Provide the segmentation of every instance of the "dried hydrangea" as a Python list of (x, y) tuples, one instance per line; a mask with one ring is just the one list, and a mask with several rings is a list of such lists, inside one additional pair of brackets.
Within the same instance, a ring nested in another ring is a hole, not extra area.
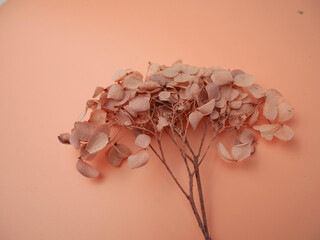
[[(112, 165), (119, 166), (125, 158), (130, 168), (140, 168), (149, 162), (149, 149), (160, 159), (177, 185), (189, 201), (205, 239), (211, 239), (208, 230), (200, 179), (199, 167), (206, 155), (215, 138), (228, 130), (236, 132), (236, 137), (233, 147), (229, 150), (220, 142), (216, 142), (216, 148), (222, 160), (228, 163), (235, 163), (243, 161), (252, 155), (255, 151), (258, 132), (264, 138), (270, 141), (275, 137), (284, 141), (291, 140), (294, 135), (293, 131), (286, 123), (293, 117), (293, 109), (288, 103), (284, 101), (281, 93), (274, 89), (264, 90), (262, 86), (254, 83), (254, 77), (238, 69), (230, 71), (215, 66), (210, 68), (190, 66), (179, 60), (170, 66), (160, 65), (156, 63), (149, 63), (148, 70), (145, 78), (140, 72), (128, 69), (117, 71), (111, 79), (115, 82), (107, 87), (97, 87), (94, 92), (93, 99), (88, 100), (84, 109), (70, 133), (62, 133), (58, 138), (63, 144), (70, 144), (80, 151), (76, 167), (79, 172), (86, 177), (93, 178), (99, 175), (99, 171), (87, 163), (95, 158), (96, 154), (107, 146), (111, 146), (106, 152), (106, 157)], [(168, 166), (162, 144), (162, 134), (166, 134), (178, 149), (188, 172), (190, 186), (196, 178), (201, 208), (201, 214), (194, 202), (192, 186), (189, 191), (185, 191)], [(188, 131), (195, 131), (201, 123), (205, 125), (203, 135), (199, 138), (200, 146), (198, 150), (193, 149), (188, 140)], [(133, 152), (125, 142), (119, 143), (120, 133), (124, 130), (130, 130), (135, 137), (135, 145), (140, 149)], [(207, 136), (211, 140), (205, 148), (204, 143)], [(151, 138), (155, 139), (156, 147), (151, 145)], [(84, 120), (87, 115), (88, 119)]]

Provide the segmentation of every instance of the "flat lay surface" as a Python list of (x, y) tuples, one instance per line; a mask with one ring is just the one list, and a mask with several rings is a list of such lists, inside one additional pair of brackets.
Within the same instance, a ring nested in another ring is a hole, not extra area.
[[(167, 1), (71, 1), (7, 0), (0, 8), (0, 106), (2, 110), (1, 125), (0, 224), (0, 238), (9, 240), (74, 239), (120, 240), (125, 239), (153, 240), (168, 239), (203, 239), (190, 207), (157, 158), (150, 152), (151, 160), (142, 168), (130, 170), (126, 161), (118, 168), (111, 166), (101, 154), (91, 163), (101, 170), (101, 177), (94, 179), (86, 179), (76, 171), (77, 151), (70, 146), (62, 145), (57, 139), (58, 134), (69, 131), (97, 86), (109, 86), (114, 71), (124, 68), (136, 69), (145, 75), (148, 61), (169, 65), (181, 58), (185, 64), (208, 67), (215, 65), (228, 69), (239, 68), (255, 76), (255, 81), (266, 89), (273, 88), (279, 90), (294, 109), (295, 116), (287, 123), (296, 133), (291, 142), (271, 141), (259, 138), (256, 154), (239, 164), (228, 164), (220, 160), (213, 147), (201, 168), (209, 226), (213, 239), (219, 240), (248, 239), (267, 240), (271, 239), (316, 240), (320, 238), (320, 188), (319, 107), (320, 102), (318, 68), (320, 57), (320, 3), (314, 0), (274, 1)], [(184, 167), (173, 147), (168, 144), (166, 148), (170, 163), (180, 181), (186, 185)], [(128, 141), (134, 141), (133, 136), (127, 136)]]

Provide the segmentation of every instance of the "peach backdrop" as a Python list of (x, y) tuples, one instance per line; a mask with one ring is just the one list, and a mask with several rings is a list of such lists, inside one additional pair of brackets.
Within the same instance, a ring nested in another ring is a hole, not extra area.
[[(32, 0), (9, 0), (0, 7), (0, 105), (2, 112), (0, 123), (1, 128), (0, 221), (0, 239), (9, 240), (77, 239), (114, 240), (135, 239), (144, 240), (181, 239), (190, 240), (202, 238), (191, 209), (159, 161), (153, 157), (146, 167), (136, 170), (129, 170), (126, 162), (118, 169), (105, 162), (101, 155), (94, 164), (102, 170), (103, 177), (97, 180), (85, 179), (75, 169), (77, 152), (69, 146), (60, 145), (56, 137), (58, 133), (68, 131), (97, 85), (105, 86), (111, 83), (111, 75), (120, 68), (133, 68), (145, 73), (148, 61), (170, 64), (180, 58), (186, 63), (201, 66), (218, 65), (225, 68), (241, 68), (255, 76), (257, 82), (267, 88), (277, 88), (295, 109), (295, 117), (289, 124), (295, 131), (295, 139), (287, 144), (275, 140), (272, 144), (260, 138), (256, 154), (244, 163), (237, 166), (228, 165), (218, 159), (213, 149), (202, 167), (206, 202), (211, 233), (216, 240), (252, 239), (257, 240), (283, 239), (298, 240), (320, 240), (320, 173), (319, 118), (320, 2), (316, 0), (270, 1), (245, 0), (205, 1), (152, 1), (52, 0), (48, 1)], [(179, 178), (183, 178), (182, 164), (172, 162)]]

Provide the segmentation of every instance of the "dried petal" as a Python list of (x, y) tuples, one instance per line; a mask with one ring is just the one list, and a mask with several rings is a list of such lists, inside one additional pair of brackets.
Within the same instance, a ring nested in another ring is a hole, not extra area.
[(189, 115), (189, 120), (191, 127), (192, 125), (193, 130), (195, 130), (197, 128), (198, 124), (200, 121), (204, 116), (204, 114), (199, 111), (196, 110)]
[(70, 140), (70, 133), (63, 133), (59, 135), (58, 138), (61, 143), (66, 144), (70, 144), (69, 138)]
[(122, 86), (119, 84), (112, 84), (108, 92), (107, 97), (108, 98), (116, 100), (122, 100), (124, 96), (124, 92)]
[(184, 72), (186, 74), (195, 74), (197, 73), (199, 69), (197, 67), (188, 65), (184, 65), (182, 68), (182, 72)]
[(76, 168), (83, 176), (90, 178), (95, 178), (99, 176), (99, 171), (97, 170), (93, 167), (87, 163), (80, 159), (77, 161)]
[(210, 83), (206, 85), (205, 88), (207, 92), (209, 100), (214, 99), (218, 100), (220, 97), (220, 93), (218, 85), (217, 85), (214, 83)]
[(196, 77), (185, 73), (182, 73), (178, 74), (178, 75), (174, 77), (174, 81), (178, 83), (190, 82), (196, 78)]
[(145, 165), (149, 160), (149, 155), (148, 151), (144, 150), (129, 156), (128, 159), (128, 163), (130, 168), (133, 169), (141, 167)]
[(90, 123), (94, 125), (101, 125), (106, 123), (106, 119), (107, 113), (103, 110), (97, 109), (99, 110), (95, 110), (91, 112), (89, 122)]
[(117, 73), (116, 71), (112, 77), (112, 80), (115, 81), (119, 81), (124, 78), (127, 74), (127, 71), (123, 70), (118, 70)]
[(151, 141), (151, 140), (150, 136), (149, 136), (145, 134), (141, 134), (137, 136), (135, 140), (135, 144), (140, 147), (143, 148), (147, 148), (149, 145)]
[(245, 72), (239, 69), (235, 69), (231, 71), (231, 73), (233, 77), (233, 78), (238, 75), (243, 73)]
[(237, 100), (233, 101), (229, 103), (229, 107), (233, 109), (239, 109), (241, 107), (242, 103), (242, 101), (240, 100)]
[(264, 95), (264, 91), (263, 87), (259, 86), (261, 85), (256, 84), (252, 84), (252, 85), (248, 87), (248, 89), (253, 96), (258, 99), (263, 97)]
[(106, 153), (106, 156), (109, 162), (114, 166), (119, 166), (123, 160), (127, 158), (131, 153), (131, 151), (126, 145), (122, 144), (116, 144), (110, 148)]
[(210, 118), (214, 120), (218, 119), (219, 117), (220, 116), (218, 111), (214, 110), (210, 115)]
[(234, 81), (235, 85), (242, 87), (248, 87), (252, 85), (254, 81), (254, 77), (251, 75), (244, 73), (240, 73), (242, 74), (238, 74), (234, 77)]
[(256, 141), (257, 136), (255, 132), (250, 129), (246, 128), (242, 130), (239, 135), (239, 141), (242, 143), (251, 143), (255, 141)]
[(264, 124), (262, 125), (261, 125), (259, 129), (260, 131), (261, 136), (270, 141), (272, 140), (275, 132), (279, 129), (280, 125), (278, 124)]
[(175, 67), (169, 67), (171, 68), (167, 68), (162, 71), (161, 74), (165, 76), (166, 77), (173, 77), (177, 76), (180, 70), (179, 68)]
[(132, 121), (133, 122), (129, 114), (129, 113), (126, 112), (122, 110), (120, 110), (118, 115), (117, 118), (119, 125), (126, 126), (128, 126), (132, 125)]
[(258, 119), (259, 114), (259, 110), (255, 109), (251, 116), (250, 117), (248, 121), (248, 125), (251, 126), (256, 123), (256, 122)]
[(129, 106), (133, 111), (138, 112), (146, 111), (150, 109), (150, 105), (149, 98), (147, 97), (142, 96), (138, 96), (129, 101)]
[(291, 140), (294, 136), (294, 132), (293, 131), (289, 126), (285, 125), (281, 125), (277, 131), (275, 131), (274, 136), (283, 141), (287, 141)]
[(80, 149), (80, 140), (75, 131), (73, 130), (70, 135), (70, 136), (69, 140), (71, 145), (76, 149)]
[(185, 92), (185, 98), (188, 99), (192, 100), (194, 98), (194, 94), (198, 93), (200, 88), (199, 89), (199, 85), (197, 83), (193, 83), (191, 84), (186, 88), (184, 94)]
[(83, 122), (76, 122), (75, 121), (74, 126), (75, 133), (79, 139), (83, 141), (87, 141), (91, 135), (93, 131), (94, 128), (93, 127), (91, 124)]
[(169, 99), (171, 94), (170, 92), (166, 91), (161, 91), (158, 95), (159, 99), (163, 101), (165, 101)]
[(90, 153), (85, 150), (86, 146), (87, 145), (83, 145), (80, 150), (80, 157), (78, 157), (82, 160), (90, 161), (94, 159), (96, 157), (97, 153), (90, 154)]
[(156, 82), (159, 83), (160, 86), (165, 86), (165, 85), (167, 81), (167, 80), (163, 75), (157, 74), (153, 74), (150, 78), (151, 80)]
[(233, 78), (231, 73), (229, 71), (223, 70), (215, 70), (211, 76), (211, 78), (214, 83), (219, 86), (231, 83), (233, 82)]
[(104, 88), (99, 86), (97, 87), (96, 88), (92, 97), (94, 98), (100, 95), (104, 90)]
[(224, 160), (224, 161), (229, 163), (233, 162), (233, 160), (231, 156), (227, 150), (226, 149), (224, 145), (220, 142), (218, 142), (216, 146), (217, 147), (217, 151), (222, 160)]
[(210, 114), (213, 110), (215, 106), (215, 99), (213, 99), (211, 100), (205, 104), (197, 108), (197, 110), (201, 112), (202, 114), (206, 115)]
[(109, 139), (108, 135), (104, 132), (96, 132), (89, 138), (88, 143), (86, 147), (86, 151), (87, 151), (92, 154), (99, 151), (105, 147), (109, 141)]
[(278, 120), (281, 122), (287, 121), (291, 119), (293, 116), (293, 109), (287, 102), (283, 102), (278, 105)]
[(280, 93), (275, 89), (270, 89), (266, 91), (266, 93), (267, 101), (268, 101), (276, 105), (276, 104), (280, 103), (281, 100), (282, 102), (283, 97), (281, 93)]
[(156, 127), (158, 132), (161, 132), (164, 127), (169, 125), (169, 123), (167, 119), (161, 116), (159, 116), (158, 119), (158, 123)]
[(235, 145), (232, 147), (232, 153), (234, 160), (238, 161), (239, 162), (247, 158), (251, 155), (251, 143), (245, 143), (241, 144)]
[(142, 82), (144, 83), (137, 88), (141, 91), (154, 91), (152, 90), (159, 89), (160, 91), (160, 86), (161, 88), (160, 84), (154, 81), (144, 81), (146, 82)]
[(267, 97), (267, 101), (266, 99), (263, 109), (263, 114), (268, 120), (273, 121), (276, 119), (278, 111), (277, 110), (277, 105), (273, 102), (269, 101)]

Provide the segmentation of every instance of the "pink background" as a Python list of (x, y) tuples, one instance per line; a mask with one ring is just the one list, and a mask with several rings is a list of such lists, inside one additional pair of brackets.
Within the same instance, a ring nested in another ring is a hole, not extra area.
[[(320, 240), (320, 173), (319, 118), (320, 2), (316, 0), (272, 1), (245, 0), (207, 1), (151, 1), (53, 0), (49, 1), (31, 0), (8, 0), (0, 9), (0, 104), (2, 115), (0, 122), (1, 129), (0, 188), (0, 239), (10, 240), (101, 239), (134, 239), (145, 240), (180, 239), (191, 240), (203, 239), (190, 207), (161, 164), (154, 156), (143, 169), (129, 170), (126, 161), (118, 170), (103, 160), (103, 153), (94, 163), (102, 172), (102, 177), (97, 180), (85, 179), (75, 169), (77, 152), (69, 146), (62, 146), (55, 137), (61, 132), (69, 131), (96, 86), (106, 86), (111, 83), (111, 75), (120, 68), (133, 68), (145, 73), (148, 61), (170, 64), (180, 58), (186, 63), (199, 66), (218, 65), (225, 68), (241, 68), (256, 77), (256, 82), (267, 88), (277, 88), (295, 109), (295, 117), (289, 124), (295, 131), (295, 139), (287, 144), (276, 140), (270, 143), (260, 138), (256, 154), (238, 167), (220, 161), (212, 149), (202, 167), (210, 230), (215, 240), (268, 240), (272, 239), (309, 240)], [(172, 165), (179, 178), (184, 179), (183, 165), (175, 160), (176, 153), (171, 153)], [(304, 14), (297, 14), (300, 9)]]

